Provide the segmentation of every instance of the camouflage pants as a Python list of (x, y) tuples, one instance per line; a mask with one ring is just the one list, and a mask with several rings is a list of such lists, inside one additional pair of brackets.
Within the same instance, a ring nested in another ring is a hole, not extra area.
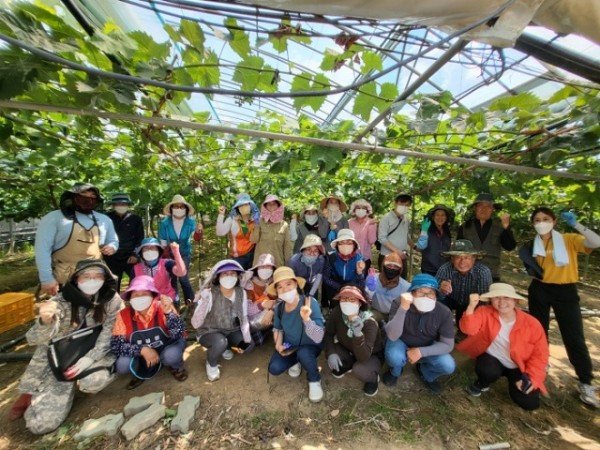
[[(76, 383), (80, 391), (93, 394), (99, 392), (114, 380), (115, 376), (106, 370), (102, 370), (93, 373), (75, 382), (60, 382), (53, 376), (46, 376), (33, 392), (29, 392), (32, 396), (30, 407), (26, 410), (24, 417), (27, 429), (34, 434), (45, 434), (53, 431), (59, 427), (67, 417), (71, 409), (75, 391)], [(113, 355), (109, 355), (94, 363), (90, 368), (113, 365), (115, 359)]]

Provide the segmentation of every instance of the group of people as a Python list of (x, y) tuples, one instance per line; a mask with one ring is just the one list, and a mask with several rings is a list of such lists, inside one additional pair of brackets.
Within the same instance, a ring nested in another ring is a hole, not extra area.
[[(509, 398), (526, 410), (538, 409), (548, 367), (549, 310), (552, 306), (570, 360), (578, 376), (581, 401), (598, 408), (599, 404), (592, 378), (591, 360), (585, 341), (576, 285), (578, 278), (577, 253), (588, 253), (600, 246), (600, 236), (579, 223), (573, 213), (565, 212), (560, 217), (578, 233), (560, 233), (554, 229), (558, 218), (546, 207), (534, 209), (530, 219), (536, 235), (518, 250), (532, 281), (528, 293), (529, 314), (518, 306), (526, 300), (511, 285), (500, 282), (501, 251), (516, 249), (508, 215), (494, 216), (498, 206), (489, 194), (480, 194), (471, 206), (474, 216), (460, 226), (455, 240), (450, 233), (455, 211), (444, 205), (435, 205), (425, 216), (417, 242), (411, 240), (408, 212), (413, 198), (405, 194), (397, 195), (393, 209), (376, 223), (370, 202), (357, 200), (348, 208), (341, 197), (330, 195), (317, 206), (308, 205), (287, 224), (283, 203), (276, 195), (268, 195), (259, 207), (247, 194), (240, 194), (229, 213), (220, 206), (216, 226), (216, 234), (228, 237), (230, 257), (215, 264), (195, 294), (187, 280), (181, 283), (185, 301), (194, 299), (191, 323), (199, 343), (207, 349), (205, 367), (208, 381), (218, 381), (225, 361), (252, 351), (273, 337), (274, 350), (267, 365), (270, 376), (286, 373), (295, 378), (306, 372), (309, 399), (316, 403), (324, 397), (318, 359), (323, 350), (332, 377), (340, 378), (350, 373), (362, 382), (366, 396), (377, 394), (380, 381), (393, 389), (409, 362), (430, 392), (439, 393), (444, 389), (440, 378), (454, 372), (456, 365), (451, 353), (455, 347), (475, 359), (475, 381), (465, 388), (470, 395), (481, 396), (498, 378), (507, 377)], [(165, 366), (178, 382), (188, 378), (183, 359), (188, 331), (181, 316), (176, 282), (186, 277), (191, 255), (190, 238), (201, 239), (202, 227), (193, 221), (194, 208), (179, 195), (166, 205), (158, 239), (143, 237), (143, 227), (129, 210), (132, 201), (124, 194), (113, 196), (111, 219), (93, 210), (101, 196), (97, 187), (79, 184), (61, 197), (61, 210), (49, 213), (41, 222), (36, 241), (36, 257), (43, 291), (55, 296), (40, 305), (39, 318), (27, 335), (28, 343), (39, 346), (20, 383), (21, 394), (10, 410), (12, 419), (24, 416), (29, 431), (40, 434), (58, 428), (70, 411), (75, 385), (85, 392), (101, 391), (118, 373), (132, 376), (127, 388), (134, 389)], [(91, 349), (65, 370), (61, 377), (53, 376), (46, 352), (50, 341), (100, 323), (103, 328)], [(412, 245), (422, 254), (421, 272), (406, 280), (406, 254)], [(132, 276), (128, 288), (119, 294), (122, 272)], [(135, 229), (136, 239), (121, 238), (122, 231)], [(380, 249), (377, 264), (372, 264), (372, 246)]]

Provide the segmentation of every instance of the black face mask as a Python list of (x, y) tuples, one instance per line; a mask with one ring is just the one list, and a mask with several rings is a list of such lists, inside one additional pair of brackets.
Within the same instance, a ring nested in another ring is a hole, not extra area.
[(387, 279), (392, 279), (399, 275), (400, 275), (400, 269), (391, 269), (387, 267), (384, 266), (383, 269), (385, 275)]
[(85, 214), (89, 214), (98, 204), (98, 199), (94, 198), (86, 197), (82, 195), (75, 195), (73, 200), (77, 211)]

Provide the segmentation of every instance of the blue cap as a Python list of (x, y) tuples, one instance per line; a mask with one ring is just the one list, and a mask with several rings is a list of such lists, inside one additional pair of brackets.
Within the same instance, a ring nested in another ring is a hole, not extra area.
[(159, 248), (159, 255), (163, 253), (164, 249), (162, 245), (159, 240), (153, 237), (147, 237), (142, 240), (140, 246), (135, 250), (136, 256), (137, 254), (140, 258), (142, 252), (145, 247), (153, 247), (155, 246)]
[(437, 280), (434, 276), (427, 274), (421, 273), (414, 276), (411, 284), (409, 288), (411, 292), (417, 289), (424, 288), (429, 288), (433, 289), (437, 291), (439, 288), (439, 284)]

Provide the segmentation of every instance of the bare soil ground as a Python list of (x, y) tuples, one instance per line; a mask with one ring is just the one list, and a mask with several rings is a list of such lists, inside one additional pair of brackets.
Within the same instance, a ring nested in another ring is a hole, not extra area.
[[(291, 379), (287, 374), (267, 380), (267, 363), (273, 348), (271, 340), (250, 354), (237, 356), (231, 361), (222, 361), (221, 379), (213, 383), (208, 382), (204, 370), (205, 350), (194, 342), (186, 349), (186, 362), (190, 375), (187, 381), (179, 384), (166, 370), (134, 391), (126, 391), (127, 377), (120, 378), (99, 395), (77, 394), (71, 413), (64, 425), (55, 432), (43, 437), (32, 436), (21, 422), (0, 421), (0, 449), (93, 449), (280, 448), (333, 449), (471, 449), (485, 443), (509, 442), (513, 449), (545, 448), (578, 449), (600, 448), (600, 414), (584, 406), (578, 399), (573, 369), (568, 361), (555, 322), (551, 330), (551, 367), (547, 383), (550, 393), (538, 411), (526, 412), (513, 405), (508, 397), (505, 379), (497, 382), (489, 393), (475, 399), (464, 393), (464, 387), (473, 379), (473, 363), (463, 355), (454, 353), (458, 363), (458, 371), (445, 381), (445, 391), (438, 397), (427, 392), (410, 367), (393, 390), (381, 385), (378, 395), (371, 398), (364, 396), (360, 383), (350, 375), (338, 380), (331, 377), (324, 358), (320, 357), (325, 395), (323, 402), (316, 404), (309, 403), (305, 378)], [(167, 405), (172, 409), (188, 394), (200, 396), (201, 405), (190, 433), (182, 436), (171, 434), (168, 425), (169, 419), (141, 434), (133, 442), (126, 442), (122, 437), (100, 438), (78, 444), (72, 438), (84, 420), (120, 411), (131, 397), (165, 390)], [(0, 417), (4, 417), (16, 395), (19, 378), (26, 366), (26, 362), (11, 362), (0, 367)], [(600, 317), (584, 319), (588, 343), (595, 367), (600, 369)], [(580, 290), (583, 306), (599, 310), (600, 289), (584, 284)], [(221, 242), (214, 239), (205, 243), (210, 252), (203, 258), (202, 269), (206, 269), (223, 255)], [(527, 278), (517, 269), (505, 274), (505, 279), (526, 290)], [(23, 332), (27, 326), (0, 336), (0, 344)], [(31, 351), (24, 344), (14, 350)]]

